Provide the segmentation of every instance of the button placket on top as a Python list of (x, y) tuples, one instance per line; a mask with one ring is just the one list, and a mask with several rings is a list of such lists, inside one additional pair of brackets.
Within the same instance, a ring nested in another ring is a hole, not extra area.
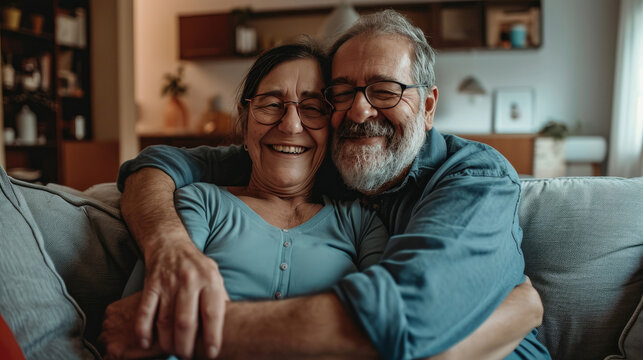
[(280, 299), (288, 295), (289, 285), (290, 281), (291, 257), (292, 251), (293, 235), (291, 231), (287, 229), (281, 229), (281, 235), (282, 241), (280, 245), (281, 249), (281, 256), (278, 262), (279, 272), (277, 286), (274, 296), (275, 299)]

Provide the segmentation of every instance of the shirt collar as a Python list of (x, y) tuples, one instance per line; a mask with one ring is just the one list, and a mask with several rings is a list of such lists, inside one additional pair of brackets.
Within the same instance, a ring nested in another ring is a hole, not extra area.
[(422, 179), (428, 179), (430, 174), (434, 172), (443, 164), (447, 157), (447, 146), (444, 137), (434, 127), (426, 133), (426, 139), (419, 152), (412, 164), (407, 176), (400, 183), (376, 196), (394, 193), (402, 189), (412, 180), (416, 182)]

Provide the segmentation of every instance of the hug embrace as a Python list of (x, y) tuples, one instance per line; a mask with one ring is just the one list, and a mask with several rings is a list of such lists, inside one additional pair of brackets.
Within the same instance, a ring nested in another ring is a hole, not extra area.
[(244, 79), (237, 98), (238, 128), (243, 138), (243, 146), (184, 149), (161, 146), (150, 147), (121, 167), (118, 184), (123, 193), (120, 205), (123, 217), (142, 254), (129, 276), (123, 298), (107, 306), (100, 338), (106, 358), (238, 358), (533, 359), (550, 359), (548, 352), (535, 336), (543, 311), (539, 296), (525, 276), (518, 212), (521, 187), (516, 172), (500, 154), (488, 146), (439, 133), (432, 125), (439, 97), (433, 68), (435, 55), (422, 32), (395, 11), (388, 10), (362, 17), (326, 51), (309, 40), (273, 48), (260, 55)]

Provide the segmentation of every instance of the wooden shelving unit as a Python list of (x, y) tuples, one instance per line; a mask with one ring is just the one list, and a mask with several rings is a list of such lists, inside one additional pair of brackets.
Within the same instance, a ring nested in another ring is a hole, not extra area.
[[(20, 11), (20, 23), (16, 29), (3, 22), (0, 27), (2, 66), (10, 65), (15, 74), (13, 84), (2, 81), (3, 115), (3, 129), (13, 129), (17, 139), (11, 143), (5, 143), (6, 168), (9, 173), (16, 168), (30, 169), (40, 173), (39, 177), (30, 180), (42, 182), (62, 182), (62, 143), (70, 141), (77, 141), (75, 119), (78, 115), (84, 119), (82, 131), (84, 140), (92, 138), (90, 59), (89, 42), (89, 0), (25, 0), (13, 3)], [(21, 144), (17, 121), (18, 112), (25, 106), (35, 113), (37, 121), (37, 144)], [(37, 87), (25, 85), (21, 79), (37, 72), (40, 77)], [(70, 23), (76, 24), (75, 36), (70, 40)], [(42, 29), (36, 28), (34, 17), (42, 19)], [(0, 11), (4, 11), (7, 5), (1, 4)], [(32, 63), (28, 69), (26, 63)]]
[[(356, 5), (355, 9), (361, 14), (371, 13), (387, 8), (392, 8), (404, 14), (423, 30), (432, 46), (443, 51), (452, 51), (473, 49), (488, 50), (509, 50), (538, 49), (542, 44), (542, 0), (468, 0), (466, 1), (429, 1), (417, 3), (396, 3), (384, 5), (380, 4), (371, 5), (365, 4)], [(315, 35), (328, 15), (334, 10), (331, 6), (318, 8), (292, 9), (252, 12), (244, 20), (245, 25), (257, 29), (257, 51), (247, 54), (238, 54), (236, 47), (235, 28), (239, 22), (237, 16), (232, 12), (179, 16), (179, 57), (184, 60), (215, 59), (221, 60), (252, 57), (262, 50), (301, 34)], [(511, 27), (516, 24), (523, 24), (526, 29), (526, 39), (524, 47), (517, 48), (511, 44)]]

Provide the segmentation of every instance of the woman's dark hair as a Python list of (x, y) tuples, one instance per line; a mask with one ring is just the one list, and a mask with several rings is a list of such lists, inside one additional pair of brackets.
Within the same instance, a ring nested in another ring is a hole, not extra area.
[(257, 90), (260, 83), (276, 66), (288, 61), (300, 59), (314, 59), (319, 63), (323, 78), (324, 84), (328, 84), (330, 80), (330, 64), (327, 55), (320, 45), (310, 37), (305, 36), (293, 43), (275, 47), (264, 52), (258, 57), (246, 75), (238, 91), (237, 103), (239, 113), (235, 128), (242, 134), (246, 133), (248, 118), (248, 102), (244, 99), (249, 99), (256, 95)]

